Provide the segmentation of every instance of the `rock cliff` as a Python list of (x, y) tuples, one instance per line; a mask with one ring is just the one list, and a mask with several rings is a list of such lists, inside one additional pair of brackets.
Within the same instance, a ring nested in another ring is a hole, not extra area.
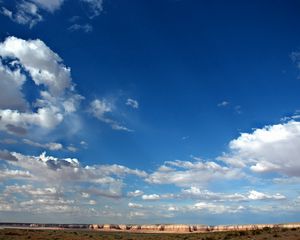
[(130, 225), (123, 224), (119, 225), (115, 224), (103, 224), (105, 225), (97, 224), (93, 224), (89, 225), (89, 229), (103, 231), (129, 231), (137, 232), (135, 231), (144, 232), (174, 232), (178, 233), (199, 232), (206, 232), (229, 231), (241, 231), (261, 229), (268, 228), (300, 228), (300, 223), (293, 223), (289, 224), (263, 224), (241, 225), (221, 225), (215, 226), (197, 225), (175, 224), (166, 224), (138, 225)]

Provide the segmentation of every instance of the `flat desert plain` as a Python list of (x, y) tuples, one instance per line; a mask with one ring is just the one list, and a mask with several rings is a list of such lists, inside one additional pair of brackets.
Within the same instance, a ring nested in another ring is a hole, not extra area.
[(203, 233), (188, 233), (184, 234), (168, 233), (143, 233), (121, 232), (109, 232), (85, 230), (56, 230), (34, 229), (13, 229), (0, 229), (0, 240), (23, 240), (27, 239), (36, 240), (111, 240), (115, 239), (132, 240), (145, 240), (164, 239), (169, 240), (173, 239), (192, 240), (254, 240), (268, 240), (272, 239), (283, 240), (300, 240), (300, 228), (267, 228), (254, 230), (242, 231), (213, 232)]

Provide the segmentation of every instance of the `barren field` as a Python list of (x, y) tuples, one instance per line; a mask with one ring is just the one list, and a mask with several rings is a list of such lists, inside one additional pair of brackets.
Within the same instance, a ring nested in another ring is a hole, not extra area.
[(23, 240), (27, 239), (38, 240), (109, 240), (115, 239), (132, 240), (145, 240), (164, 239), (168, 240), (172, 239), (193, 240), (240, 240), (244, 239), (251, 240), (268, 240), (273, 239), (296, 240), (300, 240), (300, 228), (285, 229), (283, 228), (274, 229), (267, 228), (260, 230), (225, 232), (196, 233), (181, 234), (155, 233), (157, 234), (147, 233), (139, 233), (117, 232), (104, 232), (84, 230), (44, 230), (22, 229), (0, 229), (0, 240)]

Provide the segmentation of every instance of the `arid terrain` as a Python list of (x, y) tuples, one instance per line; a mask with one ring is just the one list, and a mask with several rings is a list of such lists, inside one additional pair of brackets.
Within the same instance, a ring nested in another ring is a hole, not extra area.
[(300, 240), (300, 228), (267, 228), (262, 229), (243, 231), (207, 232), (209, 233), (188, 233), (184, 234), (168, 233), (143, 233), (121, 232), (89, 231), (91, 230), (64, 230), (20, 229), (0, 229), (0, 240), (23, 240), (27, 239), (38, 240), (110, 240), (114, 239), (133, 240), (145, 240), (164, 239), (168, 240), (173, 239), (196, 240), (244, 240), (268, 240), (272, 239), (285, 240)]

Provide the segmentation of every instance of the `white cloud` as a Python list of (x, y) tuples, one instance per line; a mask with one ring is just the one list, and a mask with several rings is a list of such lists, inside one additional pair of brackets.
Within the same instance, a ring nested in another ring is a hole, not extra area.
[(146, 181), (150, 183), (159, 184), (174, 184), (178, 186), (191, 186), (206, 185), (209, 181), (214, 180), (227, 180), (240, 178), (243, 174), (241, 173), (239, 169), (231, 168), (224, 166), (222, 166), (215, 162), (209, 161), (205, 162), (198, 159), (193, 159), (196, 161), (182, 161), (178, 160), (174, 161), (168, 161), (163, 165), (156, 171), (149, 175)]
[(1, 92), (0, 97), (0, 108), (2, 109), (9, 108), (19, 110), (24, 110), (28, 107), (23, 95), (21, 91), (22, 87), (22, 86), (26, 80), (25, 75), (21, 74), (20, 69), (13, 70), (9, 67), (12, 67), (16, 64), (12, 63), (11, 63), (7, 66), (3, 65), (1, 61), (0, 62), (0, 80), (1, 78), (0, 85)]
[(180, 209), (178, 207), (174, 206), (169, 206), (168, 209), (168, 211), (177, 211)]
[(109, 101), (105, 99), (101, 100), (99, 99), (95, 99), (95, 100), (91, 102), (90, 107), (91, 107), (90, 110), (93, 115), (99, 119), (105, 119), (104, 115), (107, 113), (108, 113), (112, 112), (113, 104), (109, 102)]
[(96, 205), (98, 203), (94, 200), (89, 200), (88, 204), (91, 205)]
[(144, 194), (144, 192), (140, 190), (136, 190), (132, 192), (128, 192), (127, 195), (129, 197), (138, 197)]
[(12, 131), (13, 127), (16, 127), (20, 129), (24, 129), (28, 128), (33, 125), (38, 126), (44, 128), (52, 129), (60, 123), (61, 123), (63, 119), (63, 115), (59, 111), (58, 109), (46, 108), (40, 108), (35, 113), (29, 112), (20, 112), (16, 110), (6, 109), (0, 109), (0, 114), (1, 120), (0, 129), (8, 132), (17, 133), (17, 131)]
[(142, 199), (145, 200), (159, 200), (160, 198), (160, 196), (156, 194), (152, 194), (148, 195), (142, 195)]
[(72, 32), (77, 31), (82, 31), (86, 33), (89, 33), (93, 31), (93, 27), (89, 24), (74, 24), (72, 25), (67, 29)]
[[(120, 199), (124, 197), (123, 193), (124, 181), (128, 175), (132, 175), (143, 178), (148, 175), (144, 172), (136, 169), (132, 169), (119, 165), (103, 165), (83, 166), (76, 158), (57, 158), (43, 154), (39, 156), (28, 156), (17, 153), (9, 153), (18, 159), (13, 163), (9, 161), (2, 165), (9, 167), (0, 171), (0, 182), (9, 179), (14, 179), (16, 184), (8, 187), (7, 185), (0, 198), (0, 203), (3, 209), (0, 210), (6, 211), (5, 209), (23, 213), (30, 212), (38, 214), (45, 213), (72, 213), (77, 215), (82, 214), (86, 216), (106, 216), (115, 217), (121, 213), (112, 209), (101, 211), (97, 209), (91, 209), (94, 205), (98, 206), (98, 199), (105, 202), (107, 198)], [(1, 202), (2, 195), (5, 199)], [(24, 184), (28, 180), (30, 184)], [(12, 170), (16, 168), (21, 170)]]
[(13, 21), (20, 24), (27, 25), (31, 28), (39, 22), (43, 20), (42, 16), (39, 12), (39, 10), (36, 4), (23, 0), (25, 1), (21, 1), (17, 2), (16, 7), (16, 11), (14, 12), (4, 7), (2, 7), (2, 11), (1, 12), (3, 15), (8, 17)]
[(4, 203), (9, 206), (10, 211), (21, 212), (28, 212), (42, 214), (56, 212), (54, 213), (79, 212), (80, 210), (76, 201), (71, 199), (65, 199), (63, 192), (53, 187), (46, 187), (42, 188), (36, 187), (32, 185), (20, 185), (16, 184), (14, 185), (6, 186), (2, 194)]
[(143, 208), (143, 205), (142, 204), (134, 203), (129, 202), (128, 205), (129, 208)]
[(78, 149), (75, 147), (71, 145), (67, 147), (67, 151), (68, 150), (71, 152), (77, 152)]
[(128, 97), (126, 104), (127, 105), (131, 107), (136, 109), (139, 108), (139, 104), (136, 100), (129, 98)]
[(59, 9), (64, 2), (64, 0), (31, 0), (32, 2), (37, 4), (40, 8), (44, 8), (43, 9), (53, 13), (55, 11)]
[(300, 163), (299, 159), (300, 153), (300, 122), (294, 121), (290, 121), (286, 123), (268, 126), (255, 130), (251, 133), (242, 133), (238, 138), (231, 141), (229, 145), (230, 151), (231, 152), (223, 154), (219, 159), (233, 166), (250, 168), (254, 172), (264, 173), (267, 172), (276, 172), (285, 176), (300, 176)]
[(229, 194), (212, 192), (208, 190), (203, 190), (199, 188), (195, 187), (192, 187), (188, 189), (183, 189), (181, 195), (179, 197), (184, 198), (188, 197), (197, 199), (215, 201), (226, 202), (224, 201), (235, 202), (247, 201), (258, 200), (283, 200), (287, 198), (283, 195), (279, 193), (273, 194), (273, 195), (260, 192), (254, 190), (248, 191), (250, 192), (246, 194), (238, 193)]
[(101, 99), (103, 100), (98, 99), (94, 99), (90, 104), (89, 112), (95, 117), (99, 120), (105, 123), (110, 125), (112, 129), (116, 130), (120, 130), (130, 132), (132, 132), (132, 130), (127, 128), (111, 118), (110, 116), (115, 108), (114, 104), (106, 99)]
[(0, 160), (11, 161), (17, 161), (18, 159), (12, 154), (7, 150), (0, 150)]
[(219, 204), (210, 203), (206, 202), (199, 202), (195, 204), (191, 208), (191, 210), (202, 211), (206, 211), (215, 214), (231, 213), (235, 213), (239, 212), (244, 209), (242, 206), (227, 206)]
[(90, 188), (85, 187), (85, 191), (79, 191), (89, 195), (106, 196), (104, 197), (118, 198), (122, 196), (123, 180), (127, 175), (133, 175), (142, 178), (144, 178), (148, 175), (143, 171), (128, 168), (124, 166), (113, 164), (115, 165), (104, 165), (82, 166), (78, 159), (72, 158), (62, 158), (60, 159), (52, 156), (48, 156), (44, 153), (39, 156), (28, 156), (13, 152), (12, 155), (17, 158), (17, 161), (9, 161), (7, 163), (10, 168), (20, 168), (19, 172), (11, 172), (11, 170), (4, 171), (2, 175), (5, 176), (11, 174), (12, 179), (16, 174), (16, 178), (23, 177), (30, 177), (31, 181), (35, 181), (41, 184), (49, 184), (54, 187), (59, 187), (66, 186), (70, 184), (72, 185), (71, 189), (82, 186), (80, 185), (89, 183)]
[(145, 213), (143, 212), (135, 211), (131, 211), (129, 214), (129, 218), (141, 217), (145, 217)]
[[(63, 121), (65, 115), (75, 112), (79, 103), (83, 97), (76, 93), (72, 82), (69, 68), (62, 64), (62, 59), (40, 40), (24, 40), (14, 37), (8, 37), (4, 42), (0, 43), (0, 76), (4, 77), (0, 85), (6, 90), (5, 95), (5, 99), (0, 98), (0, 130), (20, 135), (26, 134), (28, 128), (35, 126), (52, 129)], [(22, 87), (27, 79), (26, 75), (20, 72), (25, 70), (33, 81), (40, 96), (32, 105), (26, 102), (22, 92)], [(44, 90), (40, 90), (39, 85), (44, 85)], [(6, 101), (13, 98), (16, 101)]]
[(82, 198), (90, 198), (90, 194), (83, 192), (81, 194)]
[(60, 143), (53, 142), (41, 144), (42, 143), (35, 142), (28, 139), (23, 139), (23, 143), (36, 147), (47, 149), (54, 151), (61, 150), (63, 149), (63, 145)]
[(229, 102), (227, 101), (223, 101), (219, 103), (216, 105), (219, 107), (225, 107), (229, 105)]
[(110, 177), (107, 177), (107, 183), (103, 182), (98, 182), (99, 186), (101, 186), (101, 188), (89, 188), (84, 190), (90, 195), (100, 197), (104, 197), (114, 199), (119, 199), (123, 197), (122, 192), (123, 183), (121, 180), (117, 180)]
[(89, 17), (92, 18), (96, 17), (100, 15), (103, 9), (103, 0), (80, 0), (83, 2), (87, 4), (88, 12)]
[(5, 187), (4, 194), (5, 195), (9, 194), (9, 195), (17, 193), (19, 194), (30, 195), (35, 197), (46, 196), (50, 197), (53, 196), (58, 196), (62, 194), (57, 189), (53, 187), (39, 188), (35, 188), (34, 186), (30, 185), (11, 185)]
[(33, 177), (29, 171), (18, 170), (4, 169), (0, 169), (0, 181), (4, 181), (10, 179), (31, 179)]
[(50, 93), (55, 97), (59, 97), (67, 88), (71, 88), (71, 83), (70, 68), (68, 68), (61, 63), (62, 59), (42, 42), (41, 40), (29, 40), (27, 41), (13, 37), (8, 37), (0, 46), (0, 55), (5, 58), (15, 58), (18, 64), (21, 64), (24, 68), (31, 76), (36, 85), (43, 85), (49, 88)]
[[(31, 28), (40, 22), (44, 20), (43, 14), (47, 12), (52, 14), (56, 11), (59, 10), (65, 1), (66, 0), (16, 0), (16, 5), (14, 9), (9, 9), (5, 7), (2, 7), (0, 14), (10, 18), (13, 21), (19, 24), (27, 25)], [(90, 19), (92, 19), (100, 15), (103, 10), (103, 0), (77, 0), (84, 3), (82, 8)], [(92, 29), (89, 24), (81, 25), (75, 24), (71, 30), (82, 30), (89, 33)], [(79, 18), (73, 18), (73, 22)]]
[(49, 12), (52, 13), (59, 9), (63, 3), (65, 1), (63, 0), (29, 0), (31, 1), (25, 0), (20, 0), (16, 2), (16, 6), (15, 10), (10, 10), (4, 7), (2, 7), (2, 11), (1, 12), (3, 15), (8, 17), (13, 21), (19, 24), (26, 25), (27, 25), (31, 28), (41, 21), (43, 21), (43, 17), (41, 13), (41, 9)]
[(213, 192), (210, 191), (205, 189), (203, 190), (197, 187), (193, 187), (193, 186), (188, 189), (183, 189), (181, 195), (181, 197), (185, 198), (188, 197), (192, 198), (205, 200), (220, 201), (243, 201), (247, 200), (247, 197), (242, 194), (238, 193), (230, 194), (219, 193)]
[(281, 194), (277, 193), (274, 195), (270, 195), (260, 192), (253, 190), (252, 189), (249, 193), (248, 198), (252, 200), (282, 200), (287, 198)]

